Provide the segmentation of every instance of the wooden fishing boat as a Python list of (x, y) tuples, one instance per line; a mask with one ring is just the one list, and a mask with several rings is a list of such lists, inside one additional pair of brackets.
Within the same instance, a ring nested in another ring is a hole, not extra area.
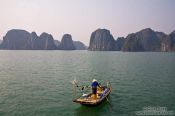
[(73, 101), (82, 105), (94, 106), (99, 104), (106, 99), (108, 100), (107, 96), (109, 95), (112, 90), (111, 85), (107, 86), (105, 86), (99, 87), (97, 89), (97, 95), (95, 99), (94, 96), (92, 93), (86, 94), (84, 94), (78, 98)]

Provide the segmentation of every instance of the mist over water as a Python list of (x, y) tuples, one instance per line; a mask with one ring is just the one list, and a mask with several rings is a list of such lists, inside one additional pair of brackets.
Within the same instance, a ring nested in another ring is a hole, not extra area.
[[(175, 53), (153, 52), (139, 52), (135, 53), (129, 52), (101, 52), (79, 51), (11, 51), (5, 50), (7, 51), (0, 51), (0, 115), (5, 116), (59, 116), (57, 115), (64, 116), (72, 115), (79, 116), (100, 116), (113, 115), (111, 116), (135, 115), (135, 111), (140, 111), (144, 107), (151, 106), (156, 107), (158, 106), (163, 107), (167, 107), (167, 109), (175, 111), (175, 70)], [(96, 107), (86, 107), (72, 102), (73, 96), (73, 91), (71, 81), (76, 79), (80, 85), (90, 85), (93, 78), (95, 78), (101, 82), (109, 80), (112, 85), (112, 91), (109, 98), (112, 108), (107, 101), (106, 101)]]

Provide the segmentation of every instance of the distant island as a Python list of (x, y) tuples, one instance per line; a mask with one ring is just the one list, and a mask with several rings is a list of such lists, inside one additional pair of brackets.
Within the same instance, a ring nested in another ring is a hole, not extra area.
[(166, 52), (175, 51), (175, 31), (174, 31), (168, 35), (162, 32), (156, 32), (149, 28), (147, 28), (138, 32), (130, 34), (125, 38), (123, 37), (119, 37), (116, 41), (110, 33), (110, 31), (106, 29), (98, 29), (91, 34), (90, 43), (89, 48), (88, 49), (92, 51), (119, 51), (138, 52), (150, 51), (155, 52)]
[(30, 33), (24, 30), (16, 29), (11, 29), (13, 30), (9, 30), (3, 38), (0, 45), (0, 49), (11, 50), (86, 50), (87, 48), (82, 42), (78, 41), (74, 41), (72, 40), (72, 36), (69, 34), (64, 34), (62, 38), (61, 42), (57, 40), (54, 40), (53, 36), (52, 35), (45, 32), (44, 32), (39, 36), (34, 32)]
[(72, 40), (72, 36), (69, 34), (64, 34), (61, 41), (55, 40), (54, 39), (51, 34), (45, 33), (46, 32), (42, 33), (39, 37), (35, 32), (30, 33), (24, 30), (16, 29), (9, 30), (5, 36), (4, 36), (2, 41), (0, 41), (0, 49), (9, 50), (87, 50), (87, 49), (91, 51), (118, 51), (139, 52), (149, 51), (154, 52), (171, 52), (175, 51), (175, 31), (171, 32), (170, 34), (166, 34), (162, 32), (157, 32), (149, 28), (147, 28), (142, 30), (135, 33), (127, 34), (129, 35), (125, 38), (126, 37), (120, 37), (115, 40), (113, 36), (108, 29), (98, 29), (93, 32), (92, 33), (90, 39), (89, 47), (86, 47), (86, 45), (79, 41), (74, 41)]

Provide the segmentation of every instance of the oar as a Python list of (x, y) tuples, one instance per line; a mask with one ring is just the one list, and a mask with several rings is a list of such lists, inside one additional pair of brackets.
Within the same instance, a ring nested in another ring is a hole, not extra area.
[(80, 87), (76, 82), (74, 79), (72, 83), (73, 85), (77, 85), (76, 86), (79, 90), (82, 94), (83, 93)]
[(110, 105), (111, 105), (111, 104), (108, 98), (107, 97), (106, 95), (106, 99)]
[(106, 99), (109, 104), (110, 108), (110, 111), (112, 111), (112, 106), (108, 98), (107, 97), (106, 95)]
[[(109, 104), (110, 108), (111, 112), (112, 110), (112, 106), (107, 96), (106, 95), (106, 99)], [(107, 81), (107, 86), (111, 86), (109, 81)]]

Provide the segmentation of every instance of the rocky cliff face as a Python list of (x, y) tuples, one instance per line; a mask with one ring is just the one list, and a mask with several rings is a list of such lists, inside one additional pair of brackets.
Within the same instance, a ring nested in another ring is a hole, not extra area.
[[(103, 29), (98, 29), (91, 34), (90, 42), (89, 46), (89, 50), (96, 51), (94, 50), (101, 51), (129, 51), (133, 52), (142, 51), (155, 51), (153, 52), (160, 51), (165, 51), (163, 52), (170, 51), (175, 51), (175, 31), (174, 31), (168, 35), (165, 34), (161, 32), (156, 32), (149, 28), (147, 28), (135, 33), (130, 34), (125, 38), (121, 37), (116, 40), (115, 41), (112, 35), (111, 35), (109, 30)], [(70, 34), (65, 34), (60, 42), (53, 39), (52, 35), (48, 34), (44, 32), (39, 36), (34, 32), (30, 33), (24, 30), (14, 29), (9, 31), (8, 31), (6, 35), (3, 38), (3, 40), (0, 45), (0, 49), (19, 50), (74, 50), (78, 49), (79, 50), (86, 49), (86, 47), (82, 42), (76, 41), (74, 42)]]
[(40, 49), (47, 50), (52, 50), (56, 49), (56, 44), (55, 46), (54, 40), (52, 36), (52, 35), (49, 34), (44, 32), (44, 33), (41, 34), (39, 38), (40, 38), (41, 47), (43, 47)]
[(78, 50), (87, 50), (87, 48), (82, 42), (78, 41), (74, 41), (73, 43), (77, 51)]
[(60, 41), (58, 40), (54, 40), (54, 42), (57, 48), (60, 44)]
[(174, 31), (171, 33), (162, 40), (161, 47), (161, 51), (167, 52), (168, 51), (175, 51), (175, 31)]
[(56, 49), (56, 47), (54, 43), (54, 39), (53, 38), (50, 34), (44, 33), (41, 34), (39, 38), (35, 32), (30, 33), (24, 30), (13, 29), (13, 30), (8, 31), (4, 38), (3, 37), (3, 41), (1, 45), (1, 49), (19, 50), (49, 50)]
[(14, 29), (9, 31), (8, 31), (6, 35), (5, 36), (4, 38), (3, 36), (3, 41), (1, 45), (1, 49), (7, 49), (16, 50), (25, 49), (23, 50), (27, 49), (31, 49), (30, 38), (30, 33), (24, 30), (18, 30)]
[(142, 45), (141, 40), (135, 35), (137, 34), (130, 34), (127, 36), (122, 48), (122, 51), (136, 51), (134, 52), (144, 51), (144, 49)]
[(162, 33), (158, 32), (154, 32), (152, 29), (148, 28), (146, 29), (144, 29), (136, 33), (130, 34), (126, 37), (126, 40), (123, 46), (122, 50), (125, 51), (161, 51), (161, 42), (162, 40), (164, 35)]
[(103, 29), (98, 29), (91, 34), (89, 47), (88, 49), (92, 51), (111, 51), (115, 50), (115, 41), (112, 35), (111, 35), (109, 30)]
[[(78, 41), (73, 41), (74, 47), (75, 45), (75, 50), (87, 50), (87, 48), (82, 42)], [(60, 41), (56, 40), (54, 40), (54, 42), (58, 49), (59, 49), (59, 47), (61, 43)]]
[(41, 40), (40, 39), (35, 32), (32, 32), (31, 35), (30, 42), (33, 50), (41, 50), (42, 49)]
[(149, 28), (147, 28), (138, 32), (130, 34), (125, 38), (123, 37), (121, 37), (116, 40), (113, 39), (113, 37), (108, 30), (104, 29), (99, 29), (92, 33), (91, 35), (89, 47), (89, 50), (108, 51), (114, 50), (115, 51), (123, 51), (136, 52), (151, 51), (155, 52), (168, 51), (175, 51), (175, 32), (174, 30), (171, 34), (167, 35), (165, 33), (161, 32), (156, 32), (153, 30)]
[(1, 43), (4, 41), (0, 40), (0, 46), (1, 44)]
[(8, 31), (4, 38), (3, 39), (0, 44), (0, 49), (20, 50), (75, 50), (75, 49), (79, 50), (83, 50), (87, 49), (85, 45), (82, 42), (78, 41), (73, 42), (71, 35), (69, 34), (65, 34), (62, 39), (61, 42), (57, 40), (54, 40), (54, 39), (51, 34), (46, 33), (44, 32), (39, 36), (34, 32), (30, 33), (24, 30), (14, 29), (9, 31)]
[(122, 48), (124, 44), (126, 39), (124, 37), (120, 37), (116, 39), (118, 40), (115, 41), (115, 50), (117, 51), (121, 51)]
[(72, 36), (70, 34), (66, 34), (64, 35), (63, 36), (61, 42), (58, 48), (58, 49), (63, 50), (75, 50), (76, 49), (73, 43)]

